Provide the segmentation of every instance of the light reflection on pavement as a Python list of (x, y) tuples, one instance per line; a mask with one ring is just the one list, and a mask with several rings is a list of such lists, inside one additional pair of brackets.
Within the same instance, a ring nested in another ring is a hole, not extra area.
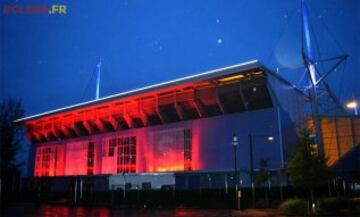
[(73, 217), (116, 217), (120, 216), (133, 217), (143, 217), (147, 216), (156, 217), (231, 217), (239, 216), (248, 217), (266, 217), (279, 216), (276, 210), (249, 210), (241, 211), (225, 209), (196, 209), (186, 208), (164, 209), (115, 209), (99, 207), (74, 207), (64, 206), (42, 205), (38, 206), (29, 204), (23, 204), (19, 205), (2, 205), (0, 212), (0, 217)]

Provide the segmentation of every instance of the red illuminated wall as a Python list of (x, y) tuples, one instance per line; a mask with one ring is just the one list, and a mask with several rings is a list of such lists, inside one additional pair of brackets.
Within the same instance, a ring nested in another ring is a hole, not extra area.
[[(136, 133), (128, 135), (122, 135), (114, 134), (103, 136), (101, 135), (96, 138), (72, 141), (37, 147), (36, 154), (36, 161), (34, 175), (39, 176), (79, 175), (113, 174), (122, 173), (145, 172), (158, 172), (191, 170), (193, 168), (192, 161), (192, 129), (177, 128), (179, 129), (161, 130), (149, 132), (140, 129)], [(91, 144), (93, 144), (93, 153), (91, 153)]]
[(185, 170), (184, 163), (184, 129), (175, 129), (163, 131), (151, 133), (151, 138), (153, 145), (153, 152), (150, 156), (154, 157), (152, 160), (148, 159), (149, 163), (150, 161), (147, 171), (151, 171), (151, 169), (156, 172), (173, 171), (181, 171)]
[(72, 142), (65, 144), (67, 145), (61, 144), (44, 145), (36, 147), (35, 161), (34, 176), (52, 176), (75, 175), (91, 175), (96, 174), (97, 169), (96, 166), (96, 152), (93, 153), (93, 157), (91, 157), (91, 153), (89, 147), (89, 141), (84, 141), (82, 142)]
[(66, 146), (65, 175), (87, 175), (87, 161), (88, 143), (86, 142), (75, 142), (71, 143), (68, 143)]

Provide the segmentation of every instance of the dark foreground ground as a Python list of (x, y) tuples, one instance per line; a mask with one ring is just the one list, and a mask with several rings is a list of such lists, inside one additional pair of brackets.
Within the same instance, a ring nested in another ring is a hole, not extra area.
[(186, 208), (164, 209), (120, 209), (84, 207), (55, 206), (51, 205), (18, 204), (8, 205), (2, 205), (0, 209), (0, 216), (3, 217), (71, 217), (115, 217), (119, 216), (134, 217), (148, 217), (146, 216), (155, 217), (213, 217), (248, 216), (261, 217), (280, 216), (276, 210), (249, 210), (241, 211), (221, 209), (192, 209)]
[(9, 204), (5, 205), (3, 204), (0, 208), (0, 217), (116, 217), (120, 216), (129, 217), (198, 217), (273, 217), (277, 216), (286, 217), (278, 212), (276, 209), (248, 209), (240, 211), (228, 209), (197, 209), (180, 207), (172, 209), (116, 209), (104, 207), (73, 207), (69, 206), (47, 205), (23, 204)]

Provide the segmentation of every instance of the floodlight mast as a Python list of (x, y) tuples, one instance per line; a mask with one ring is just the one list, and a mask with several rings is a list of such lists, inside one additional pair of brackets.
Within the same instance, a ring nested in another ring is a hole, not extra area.
[(302, 57), (307, 70), (308, 77), (310, 89), (310, 94), (309, 94), (311, 102), (312, 117), (314, 125), (316, 131), (316, 135), (315, 139), (318, 147), (318, 152), (321, 156), (323, 153), (323, 147), (321, 133), (321, 129), (319, 116), (319, 112), (317, 90), (317, 86), (318, 82), (316, 77), (317, 71), (316, 73), (316, 68), (314, 64), (314, 58), (311, 47), (311, 39), (310, 34), (309, 21), (308, 12), (306, 7), (305, 0), (301, 0), (302, 18), (303, 23), (302, 27), (303, 33), (303, 39), (305, 39), (305, 49), (304, 46), (304, 42), (302, 42)]
[(102, 62), (100, 57), (98, 64), (97, 65), (97, 72), (96, 87), (96, 97), (94, 98), (99, 99), (100, 85), (100, 80), (101, 68)]

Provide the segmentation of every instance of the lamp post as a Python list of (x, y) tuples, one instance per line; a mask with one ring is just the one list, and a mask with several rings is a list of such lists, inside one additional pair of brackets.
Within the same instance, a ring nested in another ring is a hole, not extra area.
[(251, 185), (252, 203), (252, 207), (255, 208), (255, 188), (254, 177), (253, 154), (253, 136), (263, 136), (268, 138), (266, 139), (270, 142), (271, 142), (275, 139), (274, 138), (273, 136), (261, 135), (255, 135), (249, 134), (249, 147), (250, 165), (250, 177)]
[(232, 142), (232, 144), (234, 148), (234, 172), (235, 178), (234, 176), (235, 182), (235, 189), (236, 205), (236, 209), (240, 209), (241, 207), (241, 203), (240, 199), (241, 193), (240, 189), (238, 187), (239, 182), (238, 179), (237, 161), (237, 155), (238, 137), (235, 135), (233, 135)]
[(253, 151), (252, 136), (253, 135), (249, 134), (249, 147), (250, 163), (250, 178), (251, 184), (252, 200), (252, 207), (255, 208), (255, 188), (254, 184), (253, 169)]

